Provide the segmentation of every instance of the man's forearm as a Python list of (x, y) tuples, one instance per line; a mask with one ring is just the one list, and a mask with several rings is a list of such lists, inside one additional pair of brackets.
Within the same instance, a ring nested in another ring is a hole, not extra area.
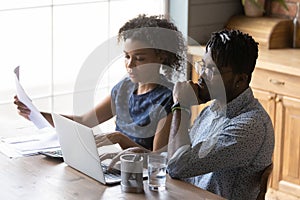
[(179, 108), (178, 110), (174, 110), (173, 115), (170, 133), (168, 147), (168, 157), (171, 158), (178, 148), (182, 146), (187, 144), (190, 145), (190, 140), (188, 132), (188, 128), (190, 127), (190, 114), (183, 110), (182, 112)]

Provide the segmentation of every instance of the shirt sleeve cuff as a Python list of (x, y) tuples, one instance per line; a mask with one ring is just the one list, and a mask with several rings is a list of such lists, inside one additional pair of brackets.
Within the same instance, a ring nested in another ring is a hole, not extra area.
[(176, 151), (173, 155), (169, 160), (169, 164), (170, 164), (177, 161), (181, 156), (183, 154), (190, 149), (190, 145), (184, 145), (182, 146), (176, 150)]

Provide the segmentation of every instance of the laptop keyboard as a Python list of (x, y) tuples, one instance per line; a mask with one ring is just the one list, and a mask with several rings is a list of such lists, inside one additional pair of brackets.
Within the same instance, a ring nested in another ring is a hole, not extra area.
[(101, 164), (103, 171), (103, 172), (107, 178), (112, 179), (120, 179), (121, 174), (120, 170), (113, 168), (109, 170), (108, 171), (108, 166), (106, 165)]
[[(101, 163), (101, 166), (104, 174), (107, 180), (108, 179), (114, 181), (114, 180), (117, 181), (121, 179), (121, 171), (119, 169), (113, 168), (109, 170), (108, 169), (108, 165), (106, 164)], [(59, 158), (63, 159), (62, 152), (60, 149), (59, 150), (43, 152), (39, 152), (39, 153), (49, 157), (58, 158)]]
[(61, 150), (57, 150), (55, 151), (51, 151), (43, 152), (39, 152), (40, 154), (51, 157), (58, 158), (63, 158), (62, 153), (62, 151)]

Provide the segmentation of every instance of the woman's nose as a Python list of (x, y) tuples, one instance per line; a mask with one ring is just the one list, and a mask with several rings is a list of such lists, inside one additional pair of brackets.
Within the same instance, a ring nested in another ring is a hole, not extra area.
[(131, 68), (135, 67), (135, 63), (133, 58), (129, 59), (128, 58), (126, 65), (127, 68)]

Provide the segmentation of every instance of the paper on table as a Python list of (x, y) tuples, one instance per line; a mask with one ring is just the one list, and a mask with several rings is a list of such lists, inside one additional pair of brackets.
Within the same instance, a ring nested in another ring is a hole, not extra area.
[(15, 148), (24, 155), (24, 154), (29, 153), (35, 152), (37, 153), (43, 150), (55, 148), (59, 148), (60, 146), (57, 136), (58, 135), (54, 132), (49, 132), (47, 133), (39, 134), (38, 140), (34, 140), (26, 142), (19, 143), (15, 144)]
[(60, 146), (57, 134), (54, 128), (45, 128), (34, 131), (35, 133), (34, 135), (30, 135), (14, 137), (3, 139), (1, 140), (6, 144), (7, 148), (9, 147), (24, 156), (29, 155), (36, 154), (40, 152), (41, 151), (58, 149)]
[(51, 127), (50, 123), (44, 118), (38, 110), (33, 104), (29, 97), (27, 95), (25, 91), (21, 85), (19, 79), (19, 66), (14, 69), (15, 77), (15, 82), (17, 91), (17, 95), (18, 99), (28, 107), (31, 111), (29, 118), (35, 125), (39, 129), (47, 127)]

